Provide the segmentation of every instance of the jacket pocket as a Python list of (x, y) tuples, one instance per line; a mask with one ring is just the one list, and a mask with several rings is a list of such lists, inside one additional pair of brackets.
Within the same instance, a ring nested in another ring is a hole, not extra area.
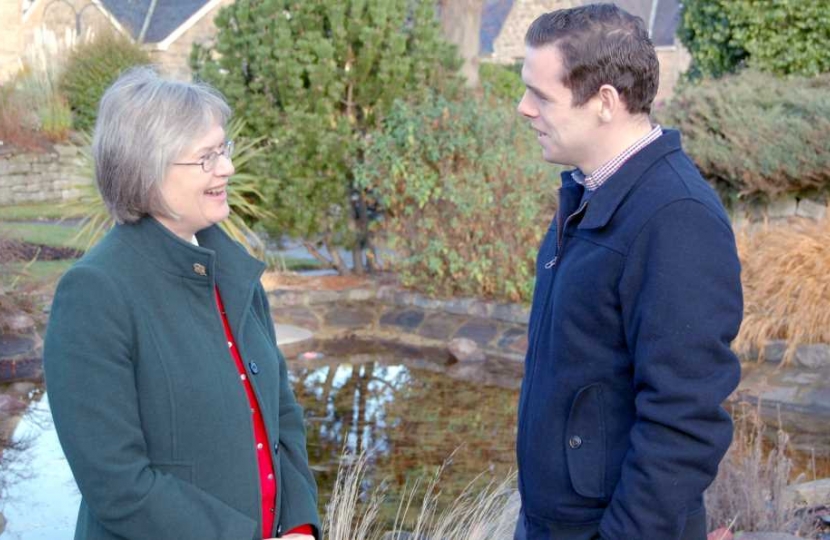
[(193, 482), (193, 464), (188, 462), (154, 462), (150, 464), (152, 468), (163, 473), (169, 474), (179, 479), (192, 484)]
[(589, 498), (606, 498), (605, 482), (606, 466), (606, 447), (602, 389), (601, 384), (597, 383), (580, 388), (573, 401), (566, 426), (565, 448), (568, 470), (573, 488), (579, 495)]

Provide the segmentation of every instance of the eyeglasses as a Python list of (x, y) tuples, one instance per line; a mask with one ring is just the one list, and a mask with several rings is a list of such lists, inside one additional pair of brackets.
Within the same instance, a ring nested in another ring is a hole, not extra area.
[(181, 165), (192, 166), (197, 165), (201, 166), (202, 170), (207, 173), (213, 171), (215, 167), (219, 157), (224, 155), (229, 161), (232, 156), (234, 148), (234, 142), (230, 139), (224, 143), (222, 150), (220, 152), (212, 151), (197, 162), (174, 162), (173, 165)]

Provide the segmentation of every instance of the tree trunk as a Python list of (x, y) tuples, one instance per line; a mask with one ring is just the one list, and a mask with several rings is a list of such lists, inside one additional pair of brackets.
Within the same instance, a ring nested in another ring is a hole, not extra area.
[(478, 69), (479, 65), (480, 37), (483, 4), (485, 0), (441, 0), (440, 6), (443, 35), (453, 44), (457, 45), (459, 54), (463, 61), (461, 72), (470, 88), (479, 88)]

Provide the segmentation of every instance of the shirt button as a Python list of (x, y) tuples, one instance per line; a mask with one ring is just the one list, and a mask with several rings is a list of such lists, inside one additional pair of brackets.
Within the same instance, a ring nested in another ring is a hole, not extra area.
[(255, 414), (255, 409), (253, 408), (251, 408), (251, 413), (254, 414)]
[(232, 348), (233, 347), (233, 343), (230, 341), (227, 342), (229, 348)]
[(246, 375), (242, 374), (241, 373), (240, 377), (242, 381), (245, 381), (246, 379)]
[(268, 474), (267, 477), (267, 479), (272, 481), (274, 479), (274, 475), (272, 474)]
[(260, 450), (264, 449), (263, 448), (263, 444), (262, 443), (258, 443), (257, 445), (257, 449)]
[(251, 373), (255, 375), (258, 374), (259, 370), (258, 366), (255, 361), (254, 363), (253, 361), (249, 363), (249, 367), (251, 371)]
[(569, 443), (570, 448), (574, 449), (578, 449), (582, 444), (583, 442), (580, 436), (576, 435), (574, 435), (569, 439)]

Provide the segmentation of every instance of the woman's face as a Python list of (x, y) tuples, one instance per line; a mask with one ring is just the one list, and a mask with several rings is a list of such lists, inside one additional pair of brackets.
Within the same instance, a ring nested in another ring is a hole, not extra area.
[[(225, 151), (226, 140), (224, 128), (216, 122), (202, 137), (195, 139), (188, 149), (171, 164), (161, 185), (161, 193), (166, 204), (179, 219), (157, 215), (152, 216), (185, 241), (190, 241), (197, 231), (204, 229), (227, 218), (230, 211), (227, 199), (227, 187), (230, 176), (234, 173), (234, 167)], [(216, 156), (220, 154), (215, 160), (212, 170), (205, 172), (199, 163)]]

